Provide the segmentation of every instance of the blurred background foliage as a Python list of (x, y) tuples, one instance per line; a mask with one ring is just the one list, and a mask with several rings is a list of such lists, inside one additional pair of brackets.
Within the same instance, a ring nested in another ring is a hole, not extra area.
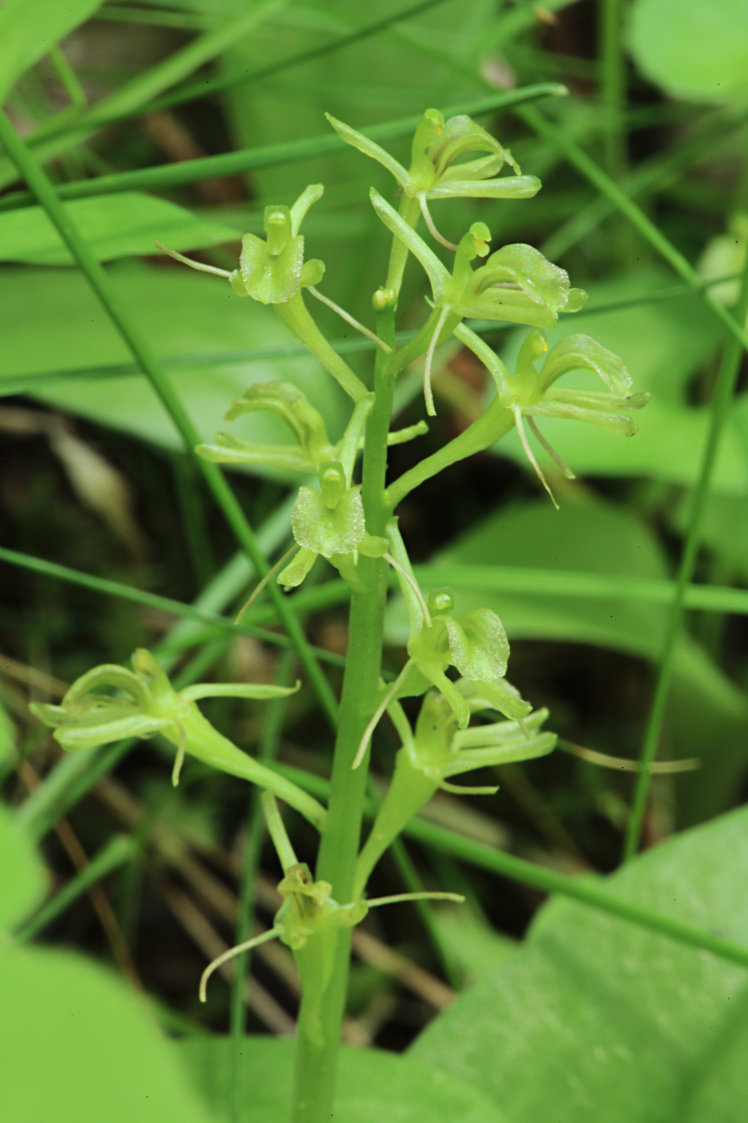
[[(388, 237), (367, 202), (370, 184), (392, 197), (386, 173), (330, 136), (325, 110), (362, 130), (417, 115), (430, 105), (452, 112), (539, 82), (564, 84), (569, 95), (478, 117), (544, 185), (536, 201), (435, 204), (436, 220), (453, 239), (478, 217), (488, 222), (496, 246), (518, 240), (536, 245), (591, 294), (586, 309), (548, 335), (588, 332), (623, 358), (638, 388), (653, 395), (633, 439), (550, 420), (543, 431), (578, 477), (569, 482), (546, 467), (562, 506), (557, 513), (542, 495), (514, 437), (411, 494), (401, 509), (401, 527), (425, 585), (452, 584), (461, 611), (486, 602), (504, 618), (512, 645), (510, 677), (535, 705), (547, 705), (566, 752), (501, 774), (499, 795), (469, 805), (445, 795), (428, 812), (442, 825), (562, 871), (611, 870), (618, 863), (639, 753), (670, 618), (673, 576), (690, 532), (702, 541), (677, 645), (659, 756), (688, 766), (654, 776), (644, 835), (647, 844), (739, 805), (745, 793), (748, 653), (745, 622), (748, 569), (748, 388), (742, 366), (722, 433), (701, 526), (693, 508), (727, 332), (718, 311), (734, 304), (747, 245), (748, 4), (743, 0), (633, 0), (629, 3), (500, 0), (352, 3), (348, 0), (171, 0), (36, 4), (46, 17), (30, 24), (17, 0), (0, 9), (0, 85), (12, 122), (46, 166), (204, 439), (213, 437), (230, 402), (254, 381), (283, 378), (301, 384), (338, 437), (347, 412), (338, 390), (265, 309), (236, 299), (219, 281), (184, 271), (154, 250), (154, 238), (223, 268), (234, 268), (241, 232), (261, 230), (264, 205), (292, 201), (307, 183), (324, 182), (326, 191), (305, 222), (307, 248), (327, 263), (323, 290), (365, 321), (384, 269)], [(0, 466), (0, 735), (23, 759), (5, 766), (5, 796), (32, 828), (58, 891), (121, 830), (134, 840), (117, 873), (44, 923), (46, 939), (112, 960), (157, 997), (164, 1022), (188, 1027), (196, 1013), (196, 977), (233, 923), (240, 856), (253, 822), (242, 785), (189, 765), (177, 793), (169, 786), (167, 762), (149, 744), (67, 761), (28, 716), (29, 699), (54, 699), (74, 677), (98, 662), (126, 662), (136, 646), (149, 646), (186, 677), (294, 679), (295, 667), (266, 598), (238, 634), (190, 611), (230, 614), (254, 580), (165, 411), (40, 208), (29, 204), (7, 155), (0, 153), (0, 428), (3, 450)], [(381, 915), (357, 949), (349, 1039), (402, 1047), (445, 1000), (445, 991), (502, 963), (539, 901), (534, 890), (505, 882), (414, 844), (374, 877), (383, 892), (414, 875), (470, 894), (469, 922), (430, 914), (428, 951), (415, 913)], [(228, 700), (212, 703), (209, 716), (244, 747), (272, 746), (286, 764), (326, 776), (331, 737), (307, 689), (275, 716)], [(426, 437), (392, 450), (393, 477), (465, 427), (491, 395), (484, 372), (455, 345), (434, 380), (439, 413)], [(316, 585), (292, 599), (336, 686), (345, 649), (344, 593), (320, 565)], [(268, 557), (286, 548), (290, 488), (279, 475), (232, 472), (231, 483)], [(248, 1027), (288, 1032), (295, 1000), (288, 962), (268, 946), (260, 960)], [(365, 378), (372, 350), (323, 308), (320, 322)], [(423, 279), (411, 264), (402, 303), (404, 331), (423, 322)], [(417, 373), (400, 385), (398, 425), (414, 423), (423, 413)], [(233, 430), (248, 438), (285, 439), (266, 416), (249, 415)], [(402, 657), (402, 608), (395, 600), (388, 623), (391, 667)], [(503, 358), (514, 357), (523, 333), (492, 326), (489, 337)], [(272, 912), (273, 858), (267, 853), (255, 904)], [(373, 770), (386, 776), (395, 738), (383, 728)], [(385, 145), (403, 159), (409, 130), (394, 126)], [(210, 1009), (211, 1025), (226, 1028), (228, 990)], [(612, 768), (594, 763), (594, 752), (616, 758)]]

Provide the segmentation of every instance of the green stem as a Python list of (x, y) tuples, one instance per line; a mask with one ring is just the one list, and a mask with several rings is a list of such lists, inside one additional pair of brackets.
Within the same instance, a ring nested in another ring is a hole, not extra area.
[(602, 77), (601, 99), (605, 109), (605, 148), (607, 173), (618, 183), (626, 171), (626, 156), (625, 133), (623, 127), (623, 112), (626, 96), (625, 62), (622, 44), (622, 25), (623, 9), (622, 0), (603, 0), (600, 16), (600, 39), (599, 48)]
[[(393, 238), (388, 271), (384, 287), (394, 293), (399, 294), (409, 251), (406, 245), (397, 238)], [(399, 210), (399, 214), (408, 225), (415, 228), (421, 215), (417, 199), (403, 194)]]
[[(361, 556), (358, 563), (361, 585), (351, 593), (348, 650), (339, 714), (327, 821), (320, 846), (315, 878), (331, 882), (333, 898), (343, 905), (352, 901), (366, 785), (367, 767), (352, 768), (356, 752), (372, 712), (379, 685), (384, 613), (388, 577), (386, 561)], [(327, 942), (324, 959), (332, 964), (323, 987), (318, 980), (304, 978), (304, 958), (298, 957), (302, 976), (302, 997), (298, 1021), (296, 1059), (291, 1114), (292, 1123), (327, 1123), (332, 1114), (335, 1072), (347, 988), (351, 930), (340, 929), (309, 938)], [(391, 417), (395, 378), (385, 370), (387, 356), (378, 352), (375, 370), (375, 400), (367, 424), (363, 462), (362, 493), (369, 534), (382, 536), (390, 513), (384, 499), (388, 431)], [(377, 334), (391, 346), (394, 341), (394, 307), (389, 305), (377, 315)], [(310, 963), (316, 962), (313, 954), (308, 957)]]
[(281, 321), (317, 359), (353, 400), (357, 402), (363, 399), (368, 393), (367, 388), (331, 346), (319, 329), (304, 303), (301, 291), (286, 302), (274, 305), (276, 313)]

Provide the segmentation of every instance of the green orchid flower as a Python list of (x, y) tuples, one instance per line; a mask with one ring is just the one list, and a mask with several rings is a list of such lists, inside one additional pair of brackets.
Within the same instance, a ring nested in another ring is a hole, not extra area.
[(349, 583), (355, 583), (355, 567), (359, 551), (381, 557), (387, 550), (387, 541), (367, 535), (360, 485), (353, 486), (344, 467), (339, 461), (330, 461), (321, 465), (318, 475), (319, 490), (301, 487), (292, 514), (292, 530), (298, 549), (291, 561), (278, 576), (278, 583), (287, 587), (297, 587), (305, 579), (319, 555), (329, 560)]
[[(296, 545), (295, 556), (278, 576), (278, 582), (288, 588), (296, 587), (305, 579), (319, 554), (329, 560), (351, 584), (356, 584), (356, 555), (384, 556), (388, 544), (386, 539), (370, 536), (366, 533), (360, 486), (352, 483), (356, 458), (363, 445), (365, 424), (374, 401), (374, 394), (369, 394), (355, 405), (343, 435), (337, 443), (331, 442), (323, 418), (298, 388), (286, 382), (266, 382), (250, 387), (225, 415), (230, 421), (248, 412), (267, 410), (281, 417), (295, 435), (296, 445), (272, 445), (250, 442), (224, 432), (216, 434), (213, 444), (199, 445), (196, 451), (204, 458), (214, 462), (260, 465), (317, 474), (318, 489), (304, 485), (300, 488), (292, 515), (292, 529)], [(426, 432), (424, 422), (388, 434), (388, 445), (400, 444)], [(240, 611), (238, 620), (243, 616), (266, 582), (287, 559), (285, 554), (256, 589)]]
[(430, 615), (410, 637), (407, 647), (409, 660), (396, 693), (397, 698), (419, 695), (432, 684), (449, 705), (461, 729), (468, 726), (470, 715), (470, 708), (463, 694), (445, 673), (452, 666), (464, 677), (476, 685), (494, 708), (508, 717), (521, 722), (532, 708), (505, 679), (509, 655), (509, 644), (504, 627), (498, 615), (489, 609), (477, 609), (457, 619), (451, 615), (452, 601), (450, 594), (442, 593), (430, 598)]
[[(449, 248), (457, 249), (438, 232), (430, 213), (427, 201), (450, 198), (483, 198), (500, 199), (533, 197), (541, 187), (536, 176), (524, 175), (508, 150), (467, 115), (454, 116), (446, 121), (438, 110), (431, 108), (425, 112), (415, 131), (411, 152), (411, 164), (407, 169), (384, 149), (366, 136), (328, 114), (327, 119), (345, 142), (379, 163), (392, 174), (401, 190), (404, 203), (400, 211), (409, 214), (409, 201), (415, 201), (433, 237)], [(514, 171), (514, 175), (498, 175), (507, 165)], [(463, 157), (476, 152), (486, 154), (467, 161)]]
[[(483, 222), (474, 223), (457, 248), (453, 270), (449, 272), (434, 252), (373, 187), (370, 194), (373, 206), (384, 223), (418, 260), (428, 275), (432, 290), (433, 310), (425, 325), (416, 336), (400, 353), (398, 360), (399, 369), (425, 351), (424, 396), (428, 414), (435, 415), (431, 381), (431, 371), (435, 347), (454, 333), (464, 318), (469, 317), (524, 324), (547, 328), (554, 326), (560, 313), (578, 311), (586, 301), (586, 294), (580, 289), (571, 288), (567, 272), (549, 262), (536, 248), (523, 244), (507, 245), (489, 255), (490, 231)], [(484, 264), (473, 270), (471, 263), (476, 257), (485, 258)]]
[[(217, 433), (212, 444), (200, 444), (196, 450), (201, 457), (212, 462), (259, 465), (307, 473), (316, 472), (324, 461), (341, 458), (345, 436), (337, 445), (331, 442), (322, 416), (311, 404), (304, 393), (290, 382), (269, 381), (250, 386), (240, 399), (234, 402), (225, 415), (225, 420), (232, 421), (248, 413), (266, 411), (276, 414), (288, 425), (296, 440), (296, 445), (273, 445), (248, 441), (226, 432)], [(358, 424), (361, 408), (355, 407), (349, 426)], [(371, 407), (373, 395), (367, 395), (364, 417)]]
[(281, 320), (336, 380), (355, 402), (367, 395), (366, 387), (323, 336), (305, 305), (302, 293), (304, 289), (333, 308), (354, 326), (371, 336), (367, 330), (315, 288), (324, 275), (324, 265), (320, 259), (304, 260), (304, 237), (299, 233), (301, 224), (310, 206), (322, 196), (324, 188), (320, 183), (307, 187), (291, 207), (278, 204), (266, 207), (264, 214), (265, 239), (249, 233), (243, 236), (239, 268), (231, 272), (196, 262), (158, 243), (159, 247), (175, 259), (195, 269), (226, 278), (237, 295), (250, 297), (260, 303), (272, 305)]
[[(649, 393), (632, 391), (632, 378), (621, 359), (590, 337), (579, 334), (566, 337), (549, 350), (544, 336), (538, 331), (530, 332), (521, 347), (514, 375), (510, 376), (505, 366), (489, 345), (463, 323), (455, 329), (455, 336), (473, 351), (491, 373), (497, 393), (482, 415), (459, 435), (394, 482), (387, 490), (387, 501), (393, 508), (415, 487), (460, 460), (491, 447), (515, 425), (528, 461), (556, 507), (556, 501), (528, 441), (523, 422), (526, 417), (532, 433), (569, 479), (574, 475), (544, 438), (535, 421), (536, 417), (554, 417), (587, 422), (630, 437), (637, 430), (629, 411), (643, 408), (649, 399)], [(576, 370), (587, 370), (599, 376), (607, 389), (599, 392), (556, 386), (557, 379)], [(534, 364), (544, 355), (545, 359), (539, 371)]]
[[(321, 414), (309, 401), (304, 393), (293, 384), (280, 381), (269, 381), (256, 384), (248, 388), (240, 399), (234, 402), (225, 415), (225, 420), (232, 421), (247, 413), (265, 411), (276, 414), (287, 424), (296, 440), (296, 444), (274, 445), (249, 441), (226, 432), (216, 433), (213, 444), (200, 444), (196, 450), (200, 456), (213, 462), (264, 466), (304, 473), (316, 474), (324, 462), (337, 460), (353, 469), (353, 460), (363, 447), (363, 428), (374, 399), (374, 394), (368, 394), (354, 408), (343, 435), (339, 441), (332, 442)], [(388, 446), (404, 443), (427, 432), (425, 421), (388, 433)]]
[[(284, 876), (277, 888), (283, 900), (271, 929), (230, 949), (212, 961), (202, 974), (199, 989), (200, 1001), (206, 1001), (206, 989), (208, 980), (215, 970), (238, 955), (276, 937), (293, 951), (307, 999), (309, 989), (321, 996), (329, 981), (334, 965), (336, 936), (341, 929), (353, 927), (361, 922), (371, 908), (412, 900), (429, 899), (464, 901), (463, 895), (446, 892), (421, 892), (400, 894), (368, 900), (358, 893), (351, 903), (340, 904), (332, 896), (332, 885), (324, 880), (314, 880), (307, 863), (298, 862), (272, 793), (264, 792), (262, 805), (269, 832), (284, 871)], [(307, 1028), (319, 1045), (323, 1040), (322, 1022), (318, 1019)]]
[[(537, 440), (553, 459), (567, 478), (574, 479), (574, 473), (561, 459), (539, 430), (534, 418), (553, 417), (586, 422), (626, 436), (633, 436), (638, 429), (628, 411), (644, 408), (650, 397), (648, 392), (632, 392), (633, 380), (621, 359), (591, 337), (579, 334), (566, 337), (549, 350), (544, 335), (538, 331), (530, 332), (523, 343), (518, 356), (514, 376), (510, 378), (505, 366), (491, 348), (474, 333), (461, 324), (455, 333), (460, 340), (467, 341), (476, 355), (485, 363), (495, 382), (497, 397), (486, 412), (504, 426), (491, 443), (506, 431), (501, 411), (508, 410), (513, 418), (526, 456), (554, 505), (558, 505), (529, 444), (523, 425), (525, 417)], [(564, 375), (577, 370), (587, 370), (597, 375), (608, 389), (604, 391), (592, 391), (556, 386), (556, 382)], [(543, 361), (539, 370), (535, 364), (541, 357)]]
[[(402, 745), (396, 756), (394, 775), (357, 862), (354, 886), (357, 893), (362, 892), (374, 867), (383, 853), (411, 819), (440, 789), (459, 794), (493, 794), (498, 790), (496, 786), (452, 785), (450, 778), (476, 769), (536, 758), (549, 754), (556, 745), (556, 734), (541, 729), (549, 714), (545, 708), (527, 715), (522, 722), (515, 720), (494, 721), (462, 728), (449, 699), (439, 692), (431, 690), (425, 695), (414, 729), (397, 701), (392, 702), (388, 709)], [(494, 707), (480, 685), (461, 679), (452, 685), (462, 698), (471, 716)]]
[(362, 763), (375, 728), (392, 703), (402, 698), (421, 695), (434, 686), (451, 710), (460, 728), (466, 728), (470, 719), (470, 708), (464, 693), (446, 672), (453, 667), (499, 712), (521, 725), (533, 708), (506, 679), (509, 654), (509, 644), (501, 618), (490, 609), (476, 609), (457, 619), (452, 615), (453, 599), (448, 591), (432, 592), (427, 603), (416, 581), (396, 523), (393, 519), (387, 528), (392, 550), (386, 555), (396, 572), (410, 617), (410, 633), (407, 645), (408, 659), (396, 678), (382, 693), (357, 749), (353, 764), (354, 769)]
[(318, 828), (323, 824), (326, 812), (320, 804), (300, 788), (242, 751), (216, 730), (201, 714), (196, 704), (201, 699), (215, 697), (234, 697), (257, 700), (280, 698), (296, 691), (300, 684), (290, 688), (261, 684), (195, 684), (177, 692), (151, 652), (139, 648), (132, 657), (133, 671), (117, 665), (105, 664), (88, 671), (73, 683), (59, 705), (31, 703), (31, 711), (45, 724), (53, 729), (55, 738), (64, 749), (70, 751), (91, 749), (130, 737), (149, 738), (158, 732), (178, 748), (171, 779), (177, 785), (185, 753), (213, 767), (256, 784), (274, 793), (302, 814)]
[[(443, 789), (460, 793), (493, 794), (498, 787), (457, 787), (447, 781), (449, 777), (484, 767), (530, 759), (548, 754), (556, 746), (556, 734), (539, 729), (549, 716), (547, 709), (541, 709), (525, 716), (521, 723), (517, 720), (506, 720), (462, 727), (447, 699), (440, 692), (429, 691), (424, 698), (413, 735), (405, 738), (404, 747), (412, 766)], [(470, 714), (495, 708), (484, 687), (462, 678), (454, 685), (465, 701)], [(404, 731), (399, 714), (395, 722), (399, 731)]]

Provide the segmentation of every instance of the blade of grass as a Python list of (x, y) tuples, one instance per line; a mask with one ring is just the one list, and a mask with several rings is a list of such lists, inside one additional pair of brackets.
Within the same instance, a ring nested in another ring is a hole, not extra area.
[[(293, 68), (338, 52), (343, 49), (446, 2), (448, 0), (419, 0), (421, 2), (404, 7), (385, 17), (380, 17), (354, 30), (315, 47), (307, 49), (266, 65), (253, 69), (191, 82), (156, 100), (127, 111), (101, 117), (97, 114), (97, 126), (107, 126), (130, 119), (135, 115), (167, 110), (194, 100), (210, 97), (227, 89), (258, 83)], [(66, 132), (71, 126), (65, 126), (59, 132)]]
[[(655, 757), (664, 721), (665, 709), (674, 670), (676, 646), (686, 603), (686, 589), (692, 577), (698, 553), (702, 523), (708, 497), (710, 482), (722, 432), (727, 420), (742, 357), (742, 344), (733, 335), (726, 342), (717, 378), (712, 404), (709, 429), (702, 453), (697, 483), (692, 495), (686, 538), (681, 551), (658, 672), (640, 756), (641, 769), (637, 777), (623, 851), (624, 863), (634, 855), (639, 846), (651, 783), (651, 764)], [(744, 260), (744, 271), (739, 299), (734, 312), (736, 323), (744, 324), (748, 310), (748, 251)]]
[[(406, 836), (476, 867), (549, 894), (555, 893), (578, 901), (600, 911), (616, 916), (645, 929), (661, 933), (679, 943), (709, 952), (722, 959), (748, 968), (748, 947), (716, 936), (709, 932), (632, 902), (616, 897), (606, 889), (604, 880), (587, 876), (571, 877), (502, 851), (416, 817), (403, 829)], [(277, 770), (321, 800), (329, 794), (329, 782), (321, 777), (287, 765), (279, 765)], [(371, 819), (377, 811), (373, 801), (368, 801), (365, 807), (366, 816)]]
[[(185, 446), (239, 544), (249, 557), (259, 575), (263, 576), (269, 567), (258, 546), (255, 534), (220, 469), (197, 456), (194, 450), (200, 442), (199, 434), (159, 364), (109, 282), (106, 273), (66, 212), (50, 181), (4, 114), (0, 110), (0, 140), (76, 260), (111, 321), (136, 360), (142, 367), (181, 437)], [(270, 583), (268, 592), (291, 639), (328, 720), (335, 727), (336, 703), (331, 689), (312, 653), (292, 607), (277, 585)]]
[(108, 3), (101, 6), (94, 19), (105, 21), (141, 24), (151, 26), (173, 27), (183, 30), (202, 30), (216, 22), (222, 14), (218, 10), (212, 18), (210, 14), (204, 14), (182, 10), (171, 12), (164, 9), (150, 10), (145, 7), (130, 7), (123, 5)]
[[(722, 109), (704, 117), (693, 129), (693, 134), (677, 146), (658, 154), (618, 180), (620, 187), (628, 198), (647, 199), (656, 191), (660, 192), (669, 184), (676, 183), (698, 166), (707, 164), (724, 143), (727, 135), (745, 127), (746, 112)], [(563, 257), (571, 247), (586, 237), (610, 215), (616, 211), (615, 203), (609, 197), (597, 195), (594, 200), (575, 212), (544, 241), (541, 249), (552, 261)]]
[[(241, 11), (234, 19), (220, 22), (218, 26), (198, 37), (146, 71), (137, 73), (136, 77), (107, 96), (87, 111), (78, 113), (72, 123), (68, 112), (64, 116), (65, 132), (55, 136), (61, 126), (56, 117), (39, 128), (28, 140), (38, 161), (42, 162), (59, 156), (70, 148), (82, 144), (113, 114), (136, 112), (148, 101), (218, 55), (230, 45), (243, 37), (279, 9), (287, 6), (290, 0), (263, 0)], [(11, 164), (0, 159), (0, 189), (9, 185), (15, 178)]]
[[(547, 569), (435, 563), (431, 565), (414, 567), (418, 581), (426, 588), (451, 587), (456, 589), (493, 590), (505, 593), (543, 594), (587, 600), (627, 600), (655, 604), (671, 604), (675, 585), (669, 580), (632, 577), (625, 574), (606, 574)], [(684, 596), (686, 608), (710, 612), (721, 612), (743, 615), (748, 614), (748, 591), (722, 586), (686, 584)]]
[(608, 891), (603, 883), (589, 877), (571, 878), (460, 836), (417, 818), (406, 829), (406, 833), (432, 847), (442, 850), (473, 865), (550, 894), (557, 893), (651, 931), (658, 932), (677, 942), (714, 955), (748, 969), (748, 947), (715, 936), (711, 933), (633, 902), (615, 896)]
[[(505, 593), (536, 594), (541, 592), (550, 596), (586, 600), (613, 600), (622, 599), (654, 604), (671, 604), (674, 584), (668, 580), (561, 570), (437, 563), (432, 565), (415, 565), (414, 573), (425, 590), (449, 586), (456, 590), (478, 590)], [(120, 598), (203, 625), (205, 629), (250, 634), (279, 646), (289, 642), (276, 633), (262, 632), (260, 628), (273, 623), (277, 617), (273, 607), (257, 605), (249, 620), (235, 626), (232, 619), (208, 608), (192, 605), (19, 552), (0, 547), (0, 561), (32, 570), (48, 577), (85, 587), (96, 593)], [(691, 583), (685, 586), (684, 605), (690, 610), (748, 616), (748, 591), (729, 587)], [(319, 587), (301, 590), (293, 596), (299, 616), (344, 603), (347, 596), (345, 582), (332, 580)], [(248, 582), (243, 555), (240, 567), (231, 562), (226, 569), (228, 591), (222, 603), (233, 602)], [(340, 665), (340, 657), (315, 647), (318, 659)], [(178, 637), (180, 646), (189, 646), (204, 629)], [(396, 587), (394, 575), (389, 582)]]
[(134, 839), (124, 835), (115, 835), (107, 841), (82, 869), (39, 910), (35, 916), (16, 932), (15, 940), (20, 943), (28, 942), (42, 931), (88, 889), (120, 866), (130, 861), (137, 851), (137, 844)]
[[(197, 182), (205, 178), (218, 178), (269, 166), (279, 165), (347, 149), (346, 144), (335, 132), (286, 143), (241, 150), (234, 153), (208, 157), (133, 171), (100, 176), (95, 179), (77, 181), (61, 185), (57, 190), (58, 199), (82, 198), (136, 189), (162, 189)], [(445, 116), (465, 114), (474, 116), (500, 109), (509, 109), (541, 98), (566, 96), (566, 88), (555, 83), (544, 83), (508, 92), (494, 92), (489, 96), (445, 108)], [(367, 135), (378, 141), (406, 136), (412, 133), (420, 120), (420, 116), (410, 116), (367, 128)], [(29, 191), (16, 191), (0, 199), (0, 210), (16, 209), (34, 202), (35, 196)]]
[(71, 105), (75, 108), (80, 109), (86, 106), (87, 100), (85, 92), (76, 74), (59, 45), (56, 45), (49, 50), (49, 56), (61, 84), (69, 97)]
[[(138, 605), (204, 625), (199, 634), (200, 638), (214, 638), (216, 632), (251, 635), (255, 638), (275, 646), (284, 647), (292, 644), (290, 637), (271, 632), (245, 620), (237, 624), (232, 616), (225, 616), (167, 597), (93, 575), (36, 557), (0, 547), (0, 561), (39, 573), (51, 579), (77, 585), (96, 593), (130, 601)], [(342, 594), (339, 583), (335, 581), (333, 593), (327, 592), (325, 586), (308, 590), (312, 598), (306, 608), (306, 599), (295, 598), (295, 604), (301, 615), (341, 601)], [(343, 665), (343, 657), (313, 646), (313, 651), (319, 660), (337, 666)], [(231, 584), (233, 600), (247, 584), (244, 565)], [(170, 651), (196, 643), (196, 633), (179, 637), (179, 645), (169, 644)], [(275, 612), (261, 611), (264, 618), (275, 621)]]
[(533, 106), (517, 106), (515, 111), (536, 133), (558, 149), (574, 167), (614, 204), (616, 208), (628, 219), (637, 231), (691, 288), (699, 292), (702, 300), (744, 350), (748, 350), (748, 334), (740, 322), (708, 290), (702, 287), (700, 278), (687, 260), (648, 217), (574, 140), (568, 133), (552, 122)]

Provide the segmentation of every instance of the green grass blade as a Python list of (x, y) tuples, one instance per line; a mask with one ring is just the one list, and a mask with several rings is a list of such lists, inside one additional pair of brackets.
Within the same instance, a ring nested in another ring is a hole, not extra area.
[[(242, 150), (224, 155), (213, 156), (129, 172), (103, 175), (95, 179), (74, 181), (60, 186), (57, 190), (58, 199), (80, 198), (132, 189), (157, 190), (197, 182), (205, 178), (217, 178), (319, 156), (331, 152), (348, 149), (345, 143), (332, 131), (326, 134), (297, 141)], [(511, 109), (541, 98), (565, 96), (566, 88), (555, 83), (543, 83), (508, 92), (501, 92), (448, 107), (444, 110), (445, 116), (464, 114), (474, 116), (500, 109)], [(379, 141), (411, 135), (421, 117), (410, 116), (367, 128), (367, 135)], [(35, 199), (31, 193), (19, 190), (0, 200), (0, 211), (29, 205)]]
[(558, 149), (575, 168), (615, 205), (641, 235), (690, 287), (699, 292), (703, 301), (737, 341), (744, 350), (748, 351), (748, 335), (741, 323), (732, 316), (731, 312), (706, 289), (702, 287), (700, 278), (687, 260), (644, 213), (572, 138), (568, 133), (554, 124), (533, 106), (519, 106), (516, 111), (522, 119), (550, 144)]
[[(651, 764), (655, 757), (665, 715), (665, 709), (674, 669), (676, 646), (685, 607), (687, 586), (693, 574), (700, 542), (700, 533), (709, 492), (710, 482), (722, 432), (728, 419), (742, 356), (742, 344), (733, 335), (726, 343), (717, 379), (711, 411), (709, 428), (703, 450), (697, 483), (692, 496), (686, 539), (683, 546), (674, 585), (674, 593), (668, 618), (660, 663), (640, 756), (641, 769), (637, 776), (623, 851), (623, 861), (629, 860), (635, 853), (640, 842), (651, 781)], [(736, 324), (744, 324), (748, 310), (748, 252), (746, 252), (740, 296), (734, 313)]]
[(40, 909), (38, 913), (19, 930), (15, 934), (15, 940), (22, 944), (32, 939), (73, 903), (80, 896), (114, 870), (131, 860), (137, 852), (136, 840), (128, 836), (114, 835), (82, 869)]
[[(101, 127), (122, 122), (140, 114), (164, 111), (194, 100), (211, 97), (228, 89), (255, 84), (293, 68), (330, 55), (412, 18), (448, 1), (446, 0), (420, 0), (420, 2), (406, 6), (388, 16), (378, 18), (365, 25), (322, 44), (252, 70), (194, 81), (179, 87), (173, 92), (154, 101), (134, 107), (129, 110), (104, 116), (96, 114), (96, 125)], [(59, 129), (61, 133), (69, 131), (71, 126), (66, 125)]]
[(558, 893), (652, 931), (659, 932), (675, 941), (712, 954), (748, 969), (748, 947), (730, 941), (632, 902), (615, 897), (607, 891), (603, 883), (591, 878), (572, 878), (455, 834), (417, 818), (406, 829), (407, 834), (426, 844), (483, 869), (547, 893)]
[(60, 3), (56, 0), (36, 0), (34, 11), (30, 12), (27, 0), (8, 0), (0, 9), (0, 41), (2, 48), (0, 59), (0, 105), (4, 102), (9, 91), (19, 77), (79, 24), (91, 16), (99, 6), (102, 0), (69, 0), (65, 3)]
[[(111, 116), (139, 112), (148, 101), (224, 51), (230, 45), (248, 34), (255, 27), (281, 8), (286, 6), (291, 0), (265, 0), (253, 5), (234, 18), (201, 35), (154, 66), (143, 72), (103, 99), (88, 111), (79, 114), (74, 124), (59, 135), (59, 123), (54, 118), (47, 124), (40, 127), (29, 139), (36, 159), (43, 163), (84, 142)], [(0, 160), (0, 188), (7, 186), (15, 177), (9, 162)], [(67, 126), (71, 121), (66, 113), (63, 119)]]

